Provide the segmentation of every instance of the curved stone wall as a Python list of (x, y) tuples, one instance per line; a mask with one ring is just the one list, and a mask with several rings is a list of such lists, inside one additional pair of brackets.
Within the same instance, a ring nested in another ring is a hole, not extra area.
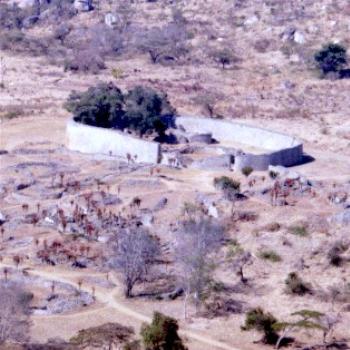
[(66, 130), (67, 140), (67, 147), (72, 150), (84, 153), (97, 154), (104, 154), (126, 158), (128, 153), (132, 156), (133, 160), (137, 162), (150, 163), (158, 163), (160, 160), (160, 144), (156, 142), (152, 142), (140, 139), (116, 130), (91, 126), (76, 122), (72, 119), (68, 121)]
[[(243, 124), (222, 120), (198, 117), (189, 117), (183, 116), (176, 119), (176, 126), (182, 126), (190, 133), (206, 134), (210, 133), (220, 142), (236, 142), (243, 145), (243, 152), (236, 152), (232, 155), (234, 159), (233, 167), (237, 170), (241, 169), (246, 166), (250, 166), (256, 170), (267, 170), (269, 165), (277, 165), (290, 166), (298, 163), (302, 159), (303, 151), (303, 145), (299, 140), (293, 137), (280, 133)], [(161, 162), (161, 147), (159, 143), (143, 140), (122, 132), (115, 130), (96, 127), (78, 123), (72, 119), (67, 122), (67, 140), (69, 149), (85, 153), (98, 154), (104, 154), (126, 158), (127, 154), (130, 154), (135, 162), (151, 163), (155, 164)], [(261, 152), (254, 153), (244, 152), (244, 145), (260, 149)]]
[(302, 159), (303, 151), (303, 145), (299, 140), (291, 136), (276, 132), (243, 124), (228, 121), (198, 117), (190, 117), (184, 116), (177, 118), (176, 123), (178, 126), (182, 126), (187, 130), (193, 133), (206, 133), (211, 132), (214, 138), (219, 141), (233, 141), (241, 144), (258, 148), (262, 150), (260, 154), (244, 153), (234, 155), (234, 169), (241, 169), (246, 166), (250, 166), (256, 170), (267, 170), (269, 165), (277, 165), (290, 166), (298, 163)]

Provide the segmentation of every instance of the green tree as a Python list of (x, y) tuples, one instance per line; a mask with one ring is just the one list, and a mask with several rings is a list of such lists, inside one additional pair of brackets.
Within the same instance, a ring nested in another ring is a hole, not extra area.
[(291, 314), (293, 316), (297, 316), (300, 318), (293, 322), (278, 322), (273, 325), (274, 329), (282, 332), (276, 344), (276, 349), (280, 349), (279, 348), (283, 341), (288, 335), (291, 332), (296, 329), (313, 330), (319, 330), (324, 331), (325, 329), (321, 323), (321, 319), (325, 314), (312, 310), (305, 309), (298, 311)]
[(185, 350), (187, 349), (184, 345), (181, 339), (178, 334), (179, 327), (177, 321), (170, 317), (164, 315), (158, 312), (154, 312), (153, 319), (151, 324), (147, 324), (142, 326), (141, 333), (142, 339), (146, 350)]
[(175, 111), (168, 101), (166, 94), (161, 94), (150, 88), (141, 86), (137, 86), (128, 92), (126, 99), (126, 116), (129, 128), (139, 132), (141, 135), (152, 132), (156, 132), (160, 135), (164, 133), (168, 126), (163, 122), (161, 117), (167, 115), (174, 115)]
[(235, 58), (231, 50), (227, 49), (219, 49), (221, 50), (216, 50), (212, 52), (212, 56), (214, 60), (220, 64), (221, 64), (223, 70), (224, 68), (225, 70), (226, 65), (232, 64), (230, 63), (234, 61)]
[(149, 87), (137, 86), (125, 94), (116, 86), (112, 83), (103, 83), (94, 87), (90, 87), (87, 91), (80, 93), (72, 92), (65, 104), (65, 108), (73, 114), (75, 121), (94, 126), (106, 128), (117, 128), (122, 130), (127, 128), (138, 132), (141, 136), (147, 133), (151, 133), (155, 132), (163, 136), (167, 128), (167, 124), (163, 122), (162, 117), (167, 116), (171, 117), (175, 115), (175, 109), (171, 106), (166, 94), (159, 93)]
[(245, 331), (248, 331), (254, 329), (263, 334), (262, 342), (269, 344), (276, 344), (279, 338), (279, 336), (275, 329), (275, 325), (277, 324), (278, 320), (270, 313), (265, 313), (262, 309), (258, 307), (247, 312), (244, 326), (240, 327)]
[(73, 91), (65, 104), (65, 108), (74, 115), (74, 119), (79, 122), (90, 125), (106, 128), (116, 127), (121, 128), (126, 127), (124, 116), (124, 96), (120, 89), (111, 83), (103, 83), (94, 87), (90, 87), (86, 92), (80, 93)]
[(337, 72), (346, 65), (347, 61), (346, 53), (346, 49), (342, 45), (333, 43), (330, 43), (326, 45), (313, 56), (319, 68), (325, 75), (331, 72)]

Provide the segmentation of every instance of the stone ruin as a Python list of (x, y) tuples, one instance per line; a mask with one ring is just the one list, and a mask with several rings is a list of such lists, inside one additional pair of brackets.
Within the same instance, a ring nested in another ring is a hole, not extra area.
[(181, 168), (188, 167), (199, 169), (230, 169), (239, 170), (245, 167), (250, 167), (255, 170), (267, 170), (270, 165), (292, 166), (301, 162), (303, 155), (303, 145), (299, 140), (291, 136), (269, 130), (248, 125), (219, 119), (181, 116), (170, 122), (166, 140), (151, 141), (135, 137), (127, 133), (112, 129), (105, 129), (86, 125), (70, 120), (67, 125), (67, 145), (69, 149), (83, 153), (102, 154), (126, 158), (130, 161), (137, 163), (163, 164), (169, 166)]

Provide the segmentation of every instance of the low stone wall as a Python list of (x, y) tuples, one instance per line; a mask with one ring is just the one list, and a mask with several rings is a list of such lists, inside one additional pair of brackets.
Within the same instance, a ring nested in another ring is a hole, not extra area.
[(67, 140), (67, 147), (72, 150), (84, 153), (111, 155), (126, 158), (129, 153), (135, 162), (149, 163), (158, 163), (160, 160), (160, 144), (156, 142), (152, 142), (140, 139), (117, 130), (103, 128), (91, 126), (76, 122), (72, 119), (68, 121), (66, 130)]
[(269, 165), (277, 165), (290, 166), (296, 164), (301, 160), (303, 153), (303, 145), (299, 140), (291, 136), (276, 132), (243, 124), (227, 121), (207, 118), (195, 117), (189, 117), (186, 116), (177, 118), (176, 123), (178, 126), (182, 126), (188, 131), (192, 133), (206, 133), (211, 132), (214, 138), (219, 141), (232, 141), (262, 149), (261, 154), (244, 153), (234, 155), (234, 169), (239, 170), (246, 166), (250, 166), (256, 170), (267, 170)]

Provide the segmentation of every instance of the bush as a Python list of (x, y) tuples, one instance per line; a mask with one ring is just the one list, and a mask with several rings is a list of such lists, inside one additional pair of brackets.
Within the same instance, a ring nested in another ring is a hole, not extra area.
[(226, 176), (222, 176), (220, 177), (214, 178), (214, 186), (219, 189), (223, 191), (228, 190), (232, 190), (238, 192), (240, 191), (240, 182)]
[(345, 48), (339, 44), (330, 43), (325, 46), (313, 56), (319, 68), (322, 72), (325, 75), (332, 72), (335, 73), (339, 72), (342, 67), (346, 65), (347, 61), (346, 52)]
[(334, 244), (330, 249), (328, 252), (327, 256), (330, 263), (330, 264), (338, 267), (341, 266), (344, 260), (344, 259), (342, 256), (343, 253), (347, 250), (349, 246), (343, 242), (339, 241), (338, 241), (334, 243)]
[(219, 50), (214, 50), (211, 54), (215, 62), (219, 63), (222, 67), (222, 69), (225, 69), (226, 65), (232, 64), (230, 63), (234, 61), (235, 58), (231, 50), (227, 49), (221, 49)]
[(141, 332), (142, 339), (146, 350), (187, 350), (178, 334), (178, 324), (176, 320), (170, 317), (164, 315), (158, 312), (154, 312), (152, 323), (148, 325), (143, 325)]
[(15, 4), (11, 6), (7, 4), (0, 4), (0, 28), (11, 30), (16, 29), (21, 29), (26, 15), (23, 9), (19, 8), (17, 4)]
[(64, 64), (64, 70), (66, 71), (68, 70), (78, 72), (85, 72), (83, 73), (90, 72), (96, 74), (101, 70), (106, 69), (105, 63), (102, 57), (96, 52), (92, 50), (85, 50), (81, 51), (75, 51), (72, 58), (66, 60)]
[(304, 237), (308, 236), (309, 234), (309, 233), (306, 226), (304, 225), (295, 225), (290, 227), (289, 228), (289, 233), (290, 233), (297, 236)]
[(265, 227), (265, 229), (269, 232), (276, 232), (280, 230), (282, 225), (277, 222), (272, 222), (268, 224)]
[(296, 272), (291, 272), (293, 273), (290, 273), (285, 281), (286, 287), (286, 292), (289, 294), (295, 294), (300, 296), (311, 293), (311, 286), (303, 281)]
[(282, 259), (275, 251), (271, 250), (264, 250), (266, 251), (261, 251), (259, 255), (262, 259), (271, 261), (272, 262), (278, 262), (282, 261)]
[(74, 120), (90, 125), (107, 128), (117, 128), (122, 130), (126, 128), (136, 131), (141, 135), (148, 133), (157, 132), (160, 136), (166, 131), (167, 125), (162, 121), (162, 117), (168, 115), (174, 116), (175, 111), (169, 102), (166, 95), (158, 92), (150, 88), (140, 86), (136, 87), (124, 95), (118, 87), (111, 83), (108, 84), (104, 83), (90, 88), (85, 92), (81, 93), (72, 92), (65, 105), (66, 109), (74, 114)]
[(114, 345), (118, 347), (120, 344), (124, 344), (128, 342), (134, 334), (134, 332), (132, 328), (121, 325), (117, 323), (107, 323), (102, 325), (85, 329), (79, 331), (77, 335), (73, 336), (70, 340), (70, 344), (79, 348), (84, 348), (88, 347), (92, 345), (95, 347), (101, 348), (110, 347)]
[(242, 330), (246, 330), (245, 331), (254, 329), (264, 334), (262, 341), (268, 344), (275, 344), (279, 337), (274, 328), (278, 321), (271, 313), (266, 313), (260, 308), (256, 308), (247, 312), (244, 326), (242, 326)]
[(246, 166), (241, 169), (242, 174), (246, 176), (247, 177), (253, 172), (253, 168), (249, 166)]

